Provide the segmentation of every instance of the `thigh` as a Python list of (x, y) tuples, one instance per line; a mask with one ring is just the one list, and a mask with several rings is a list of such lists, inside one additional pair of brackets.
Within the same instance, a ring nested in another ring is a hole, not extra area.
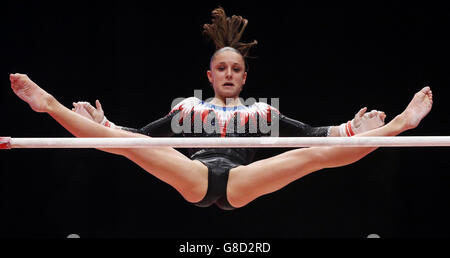
[[(173, 148), (169, 147), (150, 147), (148, 148), (125, 148), (108, 150), (113, 153), (125, 156), (151, 174), (175, 188), (187, 201), (194, 202), (200, 201), (206, 193), (208, 182), (208, 168), (200, 162), (191, 160), (181, 153)], [(149, 138), (149, 136), (144, 135), (121, 130), (109, 130), (110, 137), (122, 137), (145, 138)]]
[(188, 202), (198, 202), (205, 196), (208, 184), (208, 169), (204, 164), (196, 160), (191, 160), (181, 153), (174, 149), (169, 147), (159, 147), (155, 148), (143, 148), (129, 149), (125, 155), (129, 159), (151, 174), (175, 188)]
[(273, 157), (254, 162), (246, 166), (242, 166), (231, 169), (230, 171), (227, 189), (227, 198), (231, 205), (237, 208), (245, 205), (257, 198), (261, 196), (278, 190), (292, 182), (310, 173), (322, 169), (322, 159), (323, 147), (317, 147), (315, 148), (308, 148), (292, 150)]

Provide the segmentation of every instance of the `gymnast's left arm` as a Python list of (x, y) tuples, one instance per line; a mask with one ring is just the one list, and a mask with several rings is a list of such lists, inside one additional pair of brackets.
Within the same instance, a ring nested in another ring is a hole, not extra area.
[(384, 125), (385, 113), (381, 111), (374, 110), (367, 112), (367, 108), (363, 108), (355, 115), (353, 119), (338, 126), (325, 126), (315, 127), (288, 117), (282, 114), (277, 110), (272, 108), (279, 116), (279, 132), (281, 137), (348, 137), (378, 128)]

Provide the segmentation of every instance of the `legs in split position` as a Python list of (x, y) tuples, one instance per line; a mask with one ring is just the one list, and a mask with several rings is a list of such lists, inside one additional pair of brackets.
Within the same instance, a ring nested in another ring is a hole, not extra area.
[[(134, 148), (101, 149), (104, 151), (124, 156), (134, 162), (159, 179), (167, 183), (179, 191), (182, 196), (188, 201), (193, 202), (201, 201), (207, 190), (207, 178), (208, 174), (207, 167), (198, 161), (193, 161), (174, 149), (169, 147), (160, 147), (158, 148)], [(21, 74), (10, 74), (11, 87), (17, 96), (29, 104), (34, 111), (39, 112), (47, 113), (76, 137), (149, 137), (121, 130), (107, 128), (81, 116), (65, 107), (61, 104), (51, 95), (47, 93), (25, 75)]]
[[(279, 155), (244, 166), (237, 167), (230, 170), (227, 191), (227, 199), (233, 207), (242, 207), (258, 197), (278, 190), (290, 183), (312, 172), (325, 168), (337, 167), (347, 165), (357, 161), (376, 149), (372, 147), (314, 147), (289, 151)], [(200, 162), (191, 160), (172, 148), (159, 148), (101, 149), (104, 151), (124, 156), (131, 160), (153, 175), (177, 189), (188, 202), (198, 202), (205, 196), (208, 186), (208, 168)], [(16, 95), (29, 104), (34, 111), (47, 113), (74, 135), (78, 137), (148, 137), (143, 135), (105, 127), (89, 120), (64, 107), (51, 95), (47, 93), (23, 74), (10, 74), (11, 86)], [(407, 130), (415, 128), (431, 109), (432, 105), (432, 92), (428, 86), (417, 93), (404, 111), (383, 127), (358, 135), (359, 136), (395, 136)]]
[[(273, 157), (255, 162), (246, 166), (242, 166), (231, 169), (229, 177), (227, 192), (228, 200), (233, 207), (241, 207), (261, 196), (278, 190), (290, 183), (312, 172), (327, 168), (338, 167), (354, 163), (376, 149), (375, 147), (313, 147), (308, 148), (292, 150)], [(425, 87), (415, 95), (405, 110), (384, 126), (353, 137), (364, 136), (395, 136), (407, 130), (417, 127), (420, 122), (429, 112), (432, 106), (432, 93), (430, 87)]]

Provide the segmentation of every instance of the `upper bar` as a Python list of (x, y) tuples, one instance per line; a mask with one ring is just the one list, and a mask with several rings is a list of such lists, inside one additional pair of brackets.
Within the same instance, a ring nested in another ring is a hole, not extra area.
[(208, 148), (278, 148), (328, 146), (355, 147), (423, 147), (430, 146), (439, 147), (450, 146), (450, 136), (391, 136), (389, 137), (226, 137), (202, 137), (168, 138), (159, 137), (155, 138), (20, 138), (0, 137), (0, 145), (2, 149), (19, 148), (136, 148), (159, 147), (190, 148), (197, 148), (201, 147)]

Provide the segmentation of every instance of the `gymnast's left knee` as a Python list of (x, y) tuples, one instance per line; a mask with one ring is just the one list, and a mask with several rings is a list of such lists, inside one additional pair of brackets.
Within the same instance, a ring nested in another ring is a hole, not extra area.
[(250, 193), (245, 193), (249, 191), (244, 191), (237, 189), (232, 186), (228, 186), (227, 189), (226, 195), (225, 197), (230, 205), (235, 208), (239, 208), (243, 207), (249, 203), (253, 200)]

